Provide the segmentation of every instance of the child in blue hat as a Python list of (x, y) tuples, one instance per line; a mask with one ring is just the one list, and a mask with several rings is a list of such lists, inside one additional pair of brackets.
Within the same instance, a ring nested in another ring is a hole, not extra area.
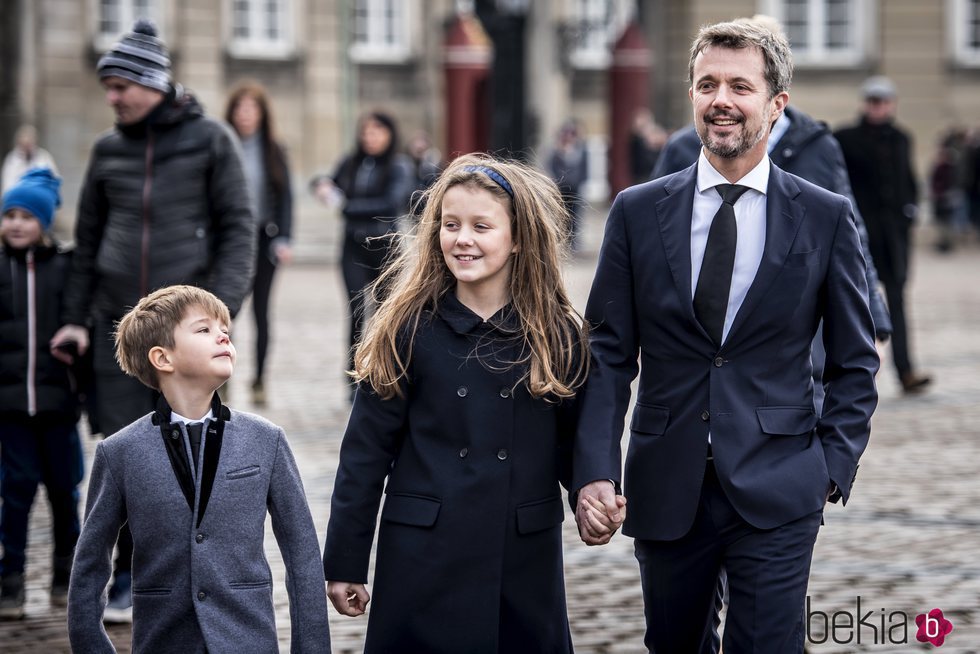
[(59, 327), (62, 296), (70, 264), (70, 254), (57, 247), (48, 234), (59, 202), (60, 179), (47, 169), (33, 169), (27, 173), (2, 196), (0, 268), (0, 498), (0, 542), (4, 548), (0, 566), (0, 619), (18, 619), (24, 616), (24, 574), (29, 512), (39, 483), (44, 482), (51, 507), (54, 537), (53, 576), (50, 592), (52, 605), (66, 606), (72, 557), (80, 529), (78, 511), (78, 485), (82, 477), (81, 449), (76, 425), (79, 413), (79, 402), (71, 369), (50, 350), (48, 342)]

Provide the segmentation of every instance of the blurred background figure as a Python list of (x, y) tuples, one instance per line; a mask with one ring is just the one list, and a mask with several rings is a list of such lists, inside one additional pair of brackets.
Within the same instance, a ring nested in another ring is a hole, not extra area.
[(13, 148), (4, 159), (0, 176), (0, 192), (5, 192), (9, 189), (29, 170), (33, 168), (48, 168), (57, 176), (58, 171), (53, 158), (50, 153), (38, 146), (38, 133), (34, 126), (26, 124), (19, 127), (15, 134)]
[(363, 329), (366, 305), (364, 291), (377, 278), (384, 263), (393, 249), (398, 217), (405, 213), (414, 187), (414, 177), (406, 155), (399, 154), (397, 125), (393, 117), (381, 111), (371, 111), (361, 116), (358, 122), (357, 139), (352, 152), (342, 158), (332, 175), (314, 178), (310, 185), (316, 198), (329, 206), (340, 202), (345, 223), (341, 259), (342, 272), (349, 300), (350, 322), (347, 370), (353, 369), (353, 348)]
[(646, 108), (641, 108), (634, 113), (629, 143), (630, 167), (633, 184), (641, 183), (649, 180), (668, 137), (668, 133), (656, 123), (652, 111)]
[(434, 146), (428, 133), (422, 130), (417, 130), (409, 140), (406, 146), (406, 152), (410, 160), (413, 180), (413, 190), (410, 202), (410, 210), (413, 216), (420, 217), (424, 209), (424, 193), (440, 174), (442, 166), (442, 160), (441, 153)]
[(584, 142), (581, 136), (578, 122), (572, 119), (565, 122), (560, 128), (556, 136), (556, 141), (547, 163), (547, 171), (560, 190), (565, 208), (571, 219), (569, 239), (571, 249), (574, 253), (579, 250), (579, 235), (584, 204), (581, 190), (588, 178), (588, 159)]
[(252, 294), (252, 306), (256, 329), (255, 372), (251, 386), (252, 402), (257, 406), (264, 406), (267, 399), (264, 374), (270, 339), (269, 315), (272, 285), (277, 266), (292, 262), (291, 234), (292, 218), (292, 198), (288, 163), (284, 149), (277, 139), (267, 92), (258, 82), (246, 81), (231, 91), (224, 118), (233, 127), (241, 142), (243, 150), (243, 161), (253, 216), (256, 221), (256, 263)]
[(970, 210), (968, 194), (970, 171), (970, 155), (966, 130), (954, 126), (941, 136), (929, 173), (929, 188), (934, 217), (939, 228), (939, 237), (935, 247), (941, 252), (949, 252), (966, 237), (970, 221)]
[(886, 299), (893, 327), (892, 342), (893, 362), (905, 393), (921, 393), (932, 381), (930, 377), (915, 370), (909, 352), (908, 332), (904, 302), (904, 291), (909, 272), (911, 228), (918, 214), (918, 184), (914, 174), (911, 137), (895, 124), (897, 93), (891, 80), (883, 76), (872, 76), (865, 81), (861, 89), (863, 104), (858, 124), (834, 132), (843, 152), (856, 202), (867, 228), (871, 253), (881, 281), (885, 287)]

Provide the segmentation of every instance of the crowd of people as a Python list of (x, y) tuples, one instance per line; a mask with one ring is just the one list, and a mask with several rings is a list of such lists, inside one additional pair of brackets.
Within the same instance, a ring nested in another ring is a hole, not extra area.
[[(846, 501), (869, 436), (880, 344), (890, 340), (897, 375), (906, 393), (922, 393), (933, 380), (911, 362), (904, 297), (918, 196), (909, 137), (895, 122), (897, 89), (886, 77), (866, 80), (859, 123), (835, 132), (788, 102), (793, 58), (779, 26), (759, 17), (702, 27), (693, 44), (690, 65), (693, 124), (669, 136), (643, 111), (634, 124), (634, 185), (618, 196), (609, 213), (585, 316), (574, 310), (560, 276), (564, 255), (579, 247), (588, 157), (578, 122), (562, 124), (543, 170), (505, 158), (465, 154), (444, 166), (425, 133), (415, 133), (403, 151), (395, 118), (382, 110), (361, 115), (350, 152), (308, 186), (315, 198), (343, 215), (341, 266), (350, 309), (348, 378), (353, 406), (343, 440), (323, 552), (283, 429), (224, 404), (220, 391), (235, 369), (231, 324), (250, 295), (256, 329), (251, 404), (261, 409), (275, 392), (264, 375), (271, 344), (271, 298), (276, 271), (293, 260), (291, 170), (266, 89), (251, 81), (233, 88), (222, 121), (207, 116), (194, 96), (172, 81), (169, 54), (151, 22), (142, 20), (98, 61), (97, 71), (117, 124), (94, 144), (79, 199), (73, 251), (58, 246), (49, 233), (61, 196), (55, 164), (26, 126), (4, 164), (0, 266), (0, 493), (0, 619), (24, 616), (27, 519), (38, 485), (44, 483), (54, 520), (50, 601), (68, 607), (69, 637), (77, 650), (113, 651), (102, 622), (132, 622), (135, 651), (222, 651), (234, 642), (273, 652), (277, 639), (269, 569), (262, 542), (268, 513), (285, 563), (294, 651), (330, 651), (327, 602), (343, 615), (360, 616), (372, 602), (365, 651), (572, 651), (562, 568), (563, 486), (585, 544), (605, 545), (620, 528), (635, 540), (647, 625), (644, 644), (653, 651), (802, 652), (801, 614), (814, 544), (826, 502)], [(944, 138), (928, 185), (947, 251), (979, 213), (976, 144), (956, 129)], [(84, 521), (78, 516), (83, 464), (77, 422), (83, 408), (99, 441), (91, 467)], [(620, 445), (633, 380), (639, 376), (624, 476)], [(723, 597), (729, 604), (724, 635), (716, 631)], [(375, 546), (378, 560), (370, 593), (367, 562)]]

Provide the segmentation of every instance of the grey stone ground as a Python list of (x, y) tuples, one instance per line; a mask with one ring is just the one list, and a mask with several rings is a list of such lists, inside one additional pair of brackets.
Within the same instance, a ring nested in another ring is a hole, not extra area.
[[(897, 631), (886, 645), (880, 630), (838, 628), (834, 635), (850, 644), (809, 644), (808, 651), (816, 653), (929, 651), (933, 646), (915, 643), (914, 615), (939, 607), (955, 625), (942, 653), (980, 652), (980, 482), (977, 478), (980, 441), (980, 251), (975, 244), (943, 257), (923, 246), (917, 250), (909, 301), (915, 359), (938, 379), (930, 393), (913, 399), (901, 396), (887, 354), (879, 380), (881, 400), (874, 422), (874, 432), (848, 507), (829, 507), (817, 545), (809, 592), (813, 612), (854, 611), (858, 595), (869, 622), (889, 628), (907, 613), (910, 626), (907, 644), (891, 644), (903, 634)], [(298, 460), (321, 539), (326, 526), (340, 440), (349, 408), (340, 371), (344, 357), (345, 311), (339, 274), (320, 252), (283, 271), (277, 282), (274, 345), (268, 373), (269, 405), (260, 412), (285, 427)], [(570, 514), (565, 524), (565, 553), (569, 611), (576, 650), (586, 653), (642, 652), (642, 604), (630, 542), (620, 535), (604, 548), (588, 548), (579, 543)], [(47, 597), (51, 521), (41, 492), (31, 522), (27, 619), (0, 624), (0, 652), (67, 652), (64, 611), (50, 608)], [(588, 217), (585, 253), (569, 266), (567, 279), (578, 305), (585, 305), (603, 218), (595, 211)], [(243, 315), (234, 333), (240, 355), (229, 404), (250, 411), (248, 387), (252, 365), (250, 319)], [(366, 620), (330, 615), (335, 652), (360, 652)], [(276, 597), (282, 645), (288, 651), (289, 626), (281, 563), (271, 529), (267, 529), (267, 550), (277, 578)], [(121, 651), (129, 651), (128, 626), (109, 631)], [(817, 641), (824, 639), (819, 615), (814, 615), (812, 637)], [(87, 462), (95, 444), (86, 437)]]

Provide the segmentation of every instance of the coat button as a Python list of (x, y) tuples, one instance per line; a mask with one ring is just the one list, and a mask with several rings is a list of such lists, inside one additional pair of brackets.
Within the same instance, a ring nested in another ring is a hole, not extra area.
[(462, 397), (466, 397), (468, 393), (468, 389), (464, 386), (460, 386), (457, 390), (457, 395), (462, 398)]
[(177, 429), (173, 429), (170, 435), (171, 439), (175, 440), (180, 438), (180, 431)]
[(506, 460), (508, 458), (508, 454), (507, 450), (503, 448), (499, 450), (497, 454), (497, 458), (502, 461)]
[(200, 591), (197, 595), (197, 598), (202, 601), (206, 599), (207, 595), (204, 591)]
[(196, 536), (196, 542), (198, 543), (202, 543), (205, 539), (205, 535), (202, 533), (198, 533)]
[(506, 387), (502, 388), (499, 393), (500, 397), (506, 399), (510, 397), (511, 393), (511, 389)]
[(702, 420), (706, 422), (709, 421), (710, 415), (710, 413), (706, 410), (702, 412), (700, 416)]
[(468, 448), (463, 447), (459, 452), (459, 457), (461, 458), (465, 458), (468, 454)]
[(722, 367), (724, 363), (724, 359), (719, 356), (714, 359), (713, 363), (715, 367)]

